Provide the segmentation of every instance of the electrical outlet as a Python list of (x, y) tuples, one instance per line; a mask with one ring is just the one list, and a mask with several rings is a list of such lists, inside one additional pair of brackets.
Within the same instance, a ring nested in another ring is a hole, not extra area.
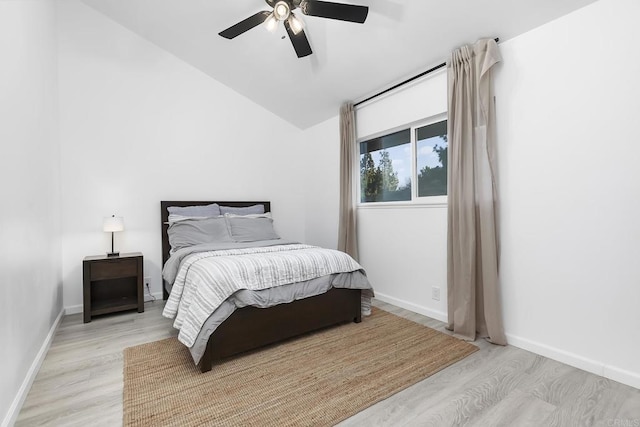
[(440, 288), (438, 287), (432, 287), (432, 299), (438, 301), (440, 301)]
[(146, 302), (155, 300), (152, 294), (151, 293), (150, 285), (151, 281), (151, 277), (144, 277), (144, 301)]

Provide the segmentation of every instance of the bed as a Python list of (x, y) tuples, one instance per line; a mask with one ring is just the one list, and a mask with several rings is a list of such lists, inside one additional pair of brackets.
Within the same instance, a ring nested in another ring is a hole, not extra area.
[[(336, 252), (285, 241), (267, 240), (256, 242), (239, 243), (241, 248), (213, 245), (215, 250), (209, 251), (211, 245), (199, 245), (172, 252), (169, 236), (169, 207), (177, 208), (218, 205), (229, 209), (262, 206), (267, 216), (271, 211), (271, 202), (205, 201), (161, 201), (163, 281), (163, 296), (166, 301), (164, 316), (175, 318), (174, 326), (180, 330), (179, 339), (189, 347), (195, 362), (199, 365), (201, 372), (208, 372), (216, 361), (324, 328), (350, 322), (362, 322), (362, 300), (368, 301), (373, 292), (360, 266), (347, 256), (359, 269), (347, 271), (354, 266), (343, 267), (343, 272), (305, 280), (258, 291), (256, 295), (274, 293), (273, 301), (280, 298), (285, 302), (263, 308), (246, 305), (255, 299), (252, 292), (242, 290), (236, 294), (251, 293), (251, 298), (241, 304), (226, 301), (212, 313), (204, 313), (200, 306), (192, 310), (198, 314), (190, 317), (200, 319), (193, 325), (176, 325), (180, 316), (178, 307), (184, 305), (189, 308), (199, 304), (203, 307), (208, 307), (208, 303), (199, 303), (198, 297), (188, 293), (182, 285), (188, 275), (195, 275), (199, 267), (209, 277), (209, 273), (204, 264), (234, 259), (233, 255), (242, 253), (243, 257), (269, 257), (276, 252), (293, 250), (295, 254), (311, 252), (315, 258), (320, 251)], [(227, 214), (226, 221), (235, 221), (241, 223), (244, 218), (237, 218), (232, 214)], [(173, 300), (173, 313), (168, 307)], [(288, 294), (284, 298), (279, 293)], [(306, 297), (305, 291), (312, 294)], [(183, 331), (187, 338), (182, 337)]]

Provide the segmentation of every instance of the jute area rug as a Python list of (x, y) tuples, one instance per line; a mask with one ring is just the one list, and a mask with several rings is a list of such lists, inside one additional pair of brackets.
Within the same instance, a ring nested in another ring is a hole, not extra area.
[(173, 338), (124, 349), (124, 426), (331, 426), (458, 361), (477, 350), (473, 345), (376, 308), (372, 314), (359, 324), (352, 323), (328, 329), (233, 358), (214, 365), (212, 371), (202, 374), (195, 365), (186, 347)]

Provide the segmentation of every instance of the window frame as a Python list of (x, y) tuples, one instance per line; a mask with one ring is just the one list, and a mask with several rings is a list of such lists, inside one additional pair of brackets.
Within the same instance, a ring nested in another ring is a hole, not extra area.
[[(443, 121), (448, 119), (448, 113), (444, 112), (412, 123), (399, 126), (356, 139), (355, 147), (357, 154), (354, 169), (358, 171), (357, 188), (356, 194), (357, 198), (357, 208), (380, 208), (401, 207), (446, 206), (448, 202), (448, 197), (449, 183), (447, 183), (447, 195), (437, 196), (418, 196), (418, 175), (419, 173), (417, 165), (417, 129), (423, 127)], [(361, 197), (360, 152), (360, 143), (395, 133), (406, 129), (410, 129), (411, 159), (411, 200), (401, 201), (362, 202)]]

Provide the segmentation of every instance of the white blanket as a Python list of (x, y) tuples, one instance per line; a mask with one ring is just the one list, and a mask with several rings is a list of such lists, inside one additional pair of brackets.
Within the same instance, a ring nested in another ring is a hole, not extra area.
[(241, 289), (258, 290), (312, 279), (332, 274), (362, 270), (361, 266), (349, 256), (343, 252), (306, 245), (293, 244), (264, 247), (203, 252), (190, 255), (182, 262), (163, 312), (164, 317), (175, 318), (174, 327), (180, 330), (178, 338), (181, 342), (189, 347), (193, 345), (203, 324), (216, 309), (230, 296)]

